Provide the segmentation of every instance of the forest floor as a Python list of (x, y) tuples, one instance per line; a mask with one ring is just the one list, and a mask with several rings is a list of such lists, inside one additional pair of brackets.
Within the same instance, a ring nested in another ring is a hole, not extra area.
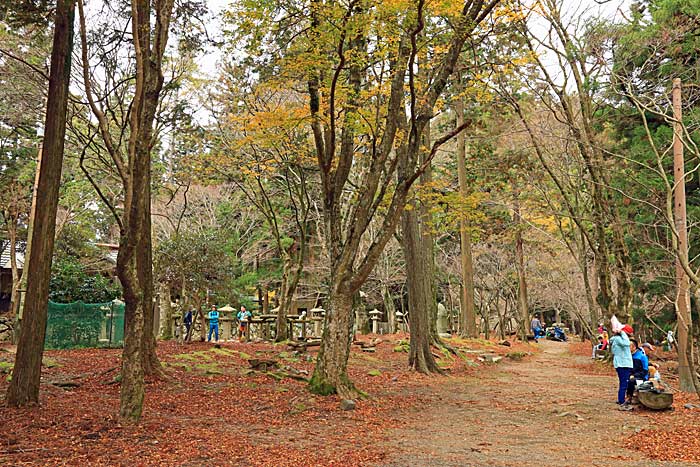
[(610, 364), (591, 361), (589, 343), (563, 343), (539, 340), (540, 351), (522, 363), (506, 362), (490, 369), (479, 370), (478, 378), (446, 379), (443, 383), (423, 390), (431, 392), (432, 404), (415, 411), (413, 424), (404, 426), (391, 434), (392, 442), (388, 452), (395, 453), (380, 464), (387, 467), (418, 466), (462, 467), (467, 466), (618, 466), (661, 467), (700, 466), (700, 445), (697, 441), (697, 434), (700, 429), (700, 413), (683, 408), (686, 403), (698, 403), (695, 396), (675, 397), (674, 410), (655, 412), (636, 406), (631, 412), (620, 411), (616, 405), (617, 379)]
[[(384, 336), (372, 354), (353, 346), (349, 367), (350, 376), (367, 395), (352, 411), (341, 411), (338, 398), (309, 395), (300, 379), (312, 372), (314, 352), (296, 355), (284, 346), (261, 343), (222, 343), (219, 349), (208, 343), (160, 343), (158, 352), (168, 377), (148, 381), (143, 419), (136, 427), (118, 422), (119, 385), (117, 379), (121, 351), (113, 349), (88, 349), (45, 352), (40, 406), (21, 409), (0, 408), (0, 466), (68, 465), (109, 466), (408, 466), (673, 466), (700, 465), (700, 409), (683, 409), (683, 404), (698, 402), (692, 397), (678, 397), (673, 411), (654, 413), (638, 409), (629, 413), (615, 410), (616, 378), (611, 367), (590, 360), (588, 344), (546, 342), (505, 346), (482, 340), (451, 340), (461, 356), (457, 358), (435, 352), (447, 374), (439, 377), (419, 375), (406, 369), (405, 336)], [(248, 364), (250, 358), (277, 360), (282, 371), (251, 371)], [(0, 346), (0, 372), (7, 370), (14, 348)], [(505, 356), (499, 363), (484, 363), (484, 354)], [(0, 407), (8, 384), (4, 374), (0, 379)], [(364, 342), (380, 336), (362, 336)]]

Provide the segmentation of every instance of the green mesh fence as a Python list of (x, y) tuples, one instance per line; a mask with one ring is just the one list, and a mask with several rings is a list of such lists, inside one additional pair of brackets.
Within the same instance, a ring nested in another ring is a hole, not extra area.
[(124, 333), (124, 304), (120, 302), (112, 302), (93, 304), (84, 303), (80, 301), (66, 304), (49, 301), (48, 308), (48, 316), (45, 345), (49, 349), (62, 349), (86, 347), (115, 347), (123, 345)]

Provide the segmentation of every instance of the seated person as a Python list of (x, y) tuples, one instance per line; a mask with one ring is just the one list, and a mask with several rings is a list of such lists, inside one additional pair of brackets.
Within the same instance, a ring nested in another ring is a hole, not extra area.
[(654, 363), (650, 361), (654, 354), (655, 350), (654, 346), (647, 342), (641, 345), (641, 350), (643, 350), (648, 360), (649, 380), (656, 381), (661, 381), (660, 368), (659, 363)]
[(630, 339), (630, 349), (632, 353), (633, 365), (632, 375), (630, 376), (630, 380), (627, 391), (628, 399), (633, 395), (638, 385), (649, 379), (649, 364), (648, 359), (643, 350), (639, 346), (638, 342), (634, 339)]
[(604, 337), (603, 335), (599, 335), (597, 339), (599, 341), (593, 347), (592, 354), (592, 358), (596, 358), (596, 352), (599, 351), (604, 351), (608, 349), (608, 342)]
[(661, 379), (661, 375), (659, 369), (659, 367), (657, 363), (650, 363), (649, 366), (649, 380), (652, 381), (660, 381)]
[(563, 329), (557, 325), (555, 325), (553, 331), (553, 340), (563, 342), (567, 340), (567, 337)]

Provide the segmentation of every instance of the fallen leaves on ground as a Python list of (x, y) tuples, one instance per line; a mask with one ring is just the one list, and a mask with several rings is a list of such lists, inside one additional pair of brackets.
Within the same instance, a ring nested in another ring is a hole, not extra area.
[[(139, 425), (124, 425), (118, 420), (119, 386), (115, 378), (119, 373), (121, 351), (117, 349), (84, 349), (45, 352), (53, 364), (43, 369), (40, 406), (20, 409), (0, 408), (0, 465), (147, 465), (152, 466), (189, 465), (312, 466), (360, 466), (379, 462), (385, 455), (382, 446), (389, 429), (399, 427), (412, 408), (432, 402), (431, 386), (440, 384), (441, 379), (407, 370), (406, 353), (393, 351), (397, 341), (409, 336), (382, 336), (374, 353), (365, 353), (354, 345), (349, 364), (350, 377), (368, 396), (351, 411), (340, 411), (338, 396), (322, 397), (308, 393), (305, 382), (249, 369), (248, 358), (271, 358), (302, 375), (312, 373), (315, 353), (299, 354), (268, 343), (223, 343), (220, 349), (206, 343), (178, 344), (170, 341), (159, 344), (158, 354), (166, 369), (166, 378), (147, 380), (144, 414)], [(476, 355), (459, 352), (460, 356), (438, 355), (449, 375), (460, 376), (476, 371)], [(503, 347), (489, 341), (456, 341), (452, 344), (461, 349), (480, 349), (501, 355), (517, 350), (524, 352), (531, 348), (526, 344)], [(80, 386), (69, 390), (52, 385), (52, 381), (76, 381)], [(0, 393), (5, 394), (7, 382), (2, 378)]]
[[(664, 352), (658, 347), (651, 360), (660, 364), (664, 382), (669, 385), (670, 389), (674, 394), (673, 410), (655, 411), (640, 407), (632, 413), (634, 417), (638, 417), (643, 428), (631, 433), (629, 437), (623, 440), (623, 446), (641, 452), (649, 458), (662, 461), (687, 462), (700, 462), (700, 437), (696, 436), (700, 429), (700, 400), (697, 395), (678, 392), (677, 357), (676, 352)], [(593, 361), (589, 363), (576, 365), (578, 370), (587, 375), (615, 375), (615, 370), (610, 362)], [(580, 355), (590, 355), (591, 349), (590, 342), (571, 344), (571, 352)], [(685, 408), (685, 404), (692, 404), (694, 408)]]

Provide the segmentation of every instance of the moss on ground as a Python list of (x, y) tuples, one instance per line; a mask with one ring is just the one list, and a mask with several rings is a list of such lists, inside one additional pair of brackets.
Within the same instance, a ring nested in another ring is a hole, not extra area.
[(203, 363), (199, 364), (196, 364), (194, 368), (199, 371), (203, 372), (207, 375), (221, 375), (224, 373), (216, 363)]
[(45, 358), (42, 358), (42, 365), (47, 368), (50, 368), (61, 367), (62, 365), (58, 363), (58, 361), (52, 358), (47, 357), (43, 357)]
[(521, 361), (527, 354), (526, 352), (518, 351), (514, 351), (512, 352), (508, 352), (505, 356), (509, 358), (516, 361)]

